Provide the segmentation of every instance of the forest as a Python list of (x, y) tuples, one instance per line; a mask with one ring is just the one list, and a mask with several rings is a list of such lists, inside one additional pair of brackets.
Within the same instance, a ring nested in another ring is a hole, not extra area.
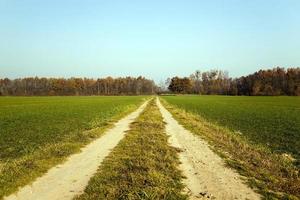
[(168, 88), (172, 93), (185, 94), (223, 95), (235, 95), (258, 96), (262, 95), (267, 96), (287, 95), (292, 96), (300, 96), (300, 68), (290, 68), (286, 69), (278, 67), (266, 70), (261, 70), (249, 75), (236, 78), (229, 78), (228, 72), (220, 70), (213, 70), (205, 72), (196, 71), (188, 77), (177, 77), (169, 78), (166, 82)]
[(249, 75), (236, 78), (230, 78), (228, 72), (220, 70), (213, 70), (202, 72), (198, 70), (188, 77), (176, 77), (166, 79), (167, 88), (164, 86), (157, 86), (154, 81), (141, 76), (137, 77), (114, 78), (110, 77), (94, 79), (88, 78), (40, 78), (36, 77), (20, 78), (12, 80), (7, 78), (0, 79), (0, 96), (37, 96), (80, 95), (145, 95), (158, 93), (191, 94), (214, 95), (234, 95), (257, 96), (275, 96), (279, 95), (300, 96), (300, 68), (289, 68), (287, 69), (278, 67), (266, 70), (261, 70)]
[(40, 78), (36, 77), (22, 78), (11, 80), (7, 78), (3, 79), (0, 79), (0, 96), (38, 96), (79, 95), (139, 95), (152, 94), (156, 91), (155, 84), (153, 81), (140, 76), (136, 78), (132, 77), (118, 78), (107, 77), (107, 78), (92, 79), (88, 78), (71, 78), (67, 79), (63, 78)]

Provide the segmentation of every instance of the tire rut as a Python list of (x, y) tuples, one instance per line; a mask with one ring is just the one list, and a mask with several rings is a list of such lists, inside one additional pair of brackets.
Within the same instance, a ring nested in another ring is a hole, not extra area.
[(119, 142), (124, 136), (129, 129), (129, 125), (137, 118), (147, 105), (148, 101), (141, 105), (138, 109), (117, 122), (114, 127), (110, 129), (100, 137), (81, 149), (81, 152), (70, 156), (65, 163), (56, 166), (52, 168), (44, 175), (36, 179), (33, 183), (22, 188), (16, 193), (3, 198), (5, 200), (70, 200), (75, 196), (82, 193), (91, 177), (94, 175), (102, 161)]
[(178, 154), (182, 164), (180, 167), (186, 177), (183, 182), (186, 186), (186, 191), (190, 196), (191, 199), (220, 199), (224, 200), (241, 199), (248, 199), (255, 200), (260, 199), (260, 195), (256, 193), (244, 183), (243, 178), (236, 172), (231, 169), (226, 167), (222, 159), (210, 149), (208, 143), (203, 140), (198, 136), (196, 136), (179, 124), (172, 116), (170, 112), (163, 107), (158, 98), (157, 99), (157, 103), (166, 124), (166, 133), (170, 136), (169, 141), (173, 147), (181, 148), (182, 152)]

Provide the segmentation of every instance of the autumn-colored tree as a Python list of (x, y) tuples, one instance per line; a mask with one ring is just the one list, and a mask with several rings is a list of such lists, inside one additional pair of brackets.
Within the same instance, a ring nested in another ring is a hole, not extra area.
[(175, 77), (173, 79), (172, 77), (170, 84), (168, 88), (169, 90), (175, 93), (189, 93), (191, 91), (192, 87), (192, 83), (190, 79), (186, 77), (183, 78)]

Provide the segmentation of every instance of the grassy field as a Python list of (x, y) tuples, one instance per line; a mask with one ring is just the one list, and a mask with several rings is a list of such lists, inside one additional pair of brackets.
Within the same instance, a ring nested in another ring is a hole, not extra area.
[(26, 184), (42, 174), (52, 166), (62, 161), (69, 155), (75, 152), (79, 151), (80, 147), (102, 134), (106, 128), (111, 127), (113, 121), (118, 119), (137, 108), (145, 97), (140, 97), (137, 96), (133, 97), (6, 97), (0, 98), (0, 197), (15, 191), (17, 187)]
[[(175, 105), (185, 110), (201, 116), (210, 121), (228, 128), (244, 136), (254, 143), (266, 146), (274, 152), (291, 154), (298, 159), (300, 158), (300, 97), (257, 97), (235, 96), (167, 96), (162, 98), (173, 105)], [(295, 164), (299, 165), (299, 162)]]
[(177, 149), (168, 145), (168, 138), (165, 132), (164, 122), (162, 121), (162, 117), (153, 99), (145, 110), (131, 126), (129, 131), (121, 141), (105, 159), (94, 177), (90, 181), (84, 193), (75, 199), (78, 200), (84, 200), (105, 199), (109, 200), (120, 199), (162, 199), (174, 200), (187, 199), (187, 196), (182, 193), (183, 185), (181, 182), (182, 175), (178, 168), (179, 162), (177, 154)]

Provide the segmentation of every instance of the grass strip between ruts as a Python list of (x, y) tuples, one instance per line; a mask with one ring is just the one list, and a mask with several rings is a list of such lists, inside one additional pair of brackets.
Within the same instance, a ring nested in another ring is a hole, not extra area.
[(176, 200), (185, 199), (188, 197), (182, 193), (184, 186), (181, 182), (183, 177), (178, 167), (180, 163), (178, 159), (178, 149), (168, 145), (168, 137), (165, 132), (165, 126), (162, 117), (153, 99), (135, 122), (131, 124), (130, 129), (126, 135), (103, 162), (98, 171), (89, 183), (83, 194), (75, 198), (76, 200), (91, 199), (105, 199), (109, 200), (116, 199), (145, 199)]

